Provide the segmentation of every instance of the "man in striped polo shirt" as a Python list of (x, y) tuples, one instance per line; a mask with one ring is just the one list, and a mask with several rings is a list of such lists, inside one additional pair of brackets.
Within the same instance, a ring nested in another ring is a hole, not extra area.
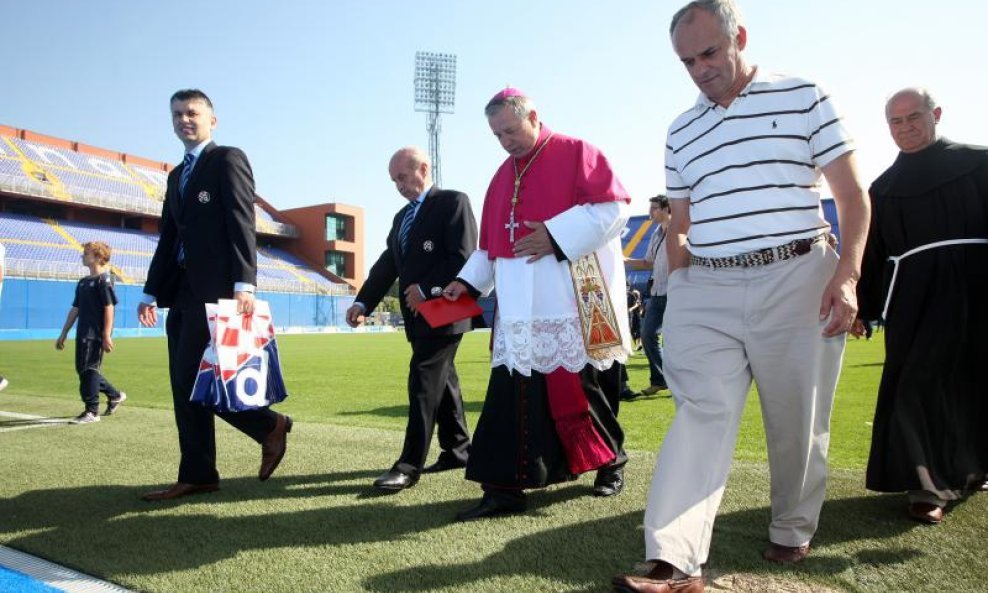
[[(703, 591), (701, 568), (707, 559), (713, 523), (727, 480), (742, 410), (752, 379), (757, 383), (769, 453), (772, 519), (765, 559), (790, 564), (806, 557), (825, 494), (830, 413), (846, 336), (857, 311), (855, 292), (868, 219), (868, 203), (856, 173), (851, 141), (828, 96), (815, 84), (798, 78), (770, 75), (745, 61), (746, 31), (732, 0), (699, 0), (676, 12), (670, 28), (673, 48), (701, 92), (698, 102), (670, 124), (666, 150), (666, 182), (673, 213), (668, 244), (670, 271), (666, 330), (666, 377), (677, 403), (677, 414), (664, 441), (655, 470), (644, 521), (646, 558), (656, 562), (648, 576), (617, 576), (613, 582), (618, 591)], [(827, 243), (829, 224), (823, 219), (819, 193), (822, 173), (837, 203), (843, 238), (841, 258)]]

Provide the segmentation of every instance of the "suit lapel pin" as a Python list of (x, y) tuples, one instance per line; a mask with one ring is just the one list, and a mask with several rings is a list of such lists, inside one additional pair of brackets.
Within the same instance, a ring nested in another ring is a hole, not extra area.
[(423, 250), (427, 252), (432, 252), (434, 248), (434, 243), (430, 240), (426, 240), (423, 244)]
[(198, 201), (203, 204), (209, 203), (211, 197), (208, 191), (201, 191), (198, 195)]

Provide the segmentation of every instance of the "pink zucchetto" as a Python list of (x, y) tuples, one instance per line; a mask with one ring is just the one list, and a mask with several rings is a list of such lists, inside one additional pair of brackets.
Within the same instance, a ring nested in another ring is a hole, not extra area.
[(527, 95), (520, 90), (516, 88), (508, 86), (494, 95), (489, 102), (503, 101), (504, 100), (511, 97), (526, 97)]

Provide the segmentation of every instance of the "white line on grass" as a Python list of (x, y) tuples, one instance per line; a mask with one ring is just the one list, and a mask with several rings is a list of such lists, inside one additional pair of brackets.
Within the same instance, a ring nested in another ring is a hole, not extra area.
[(70, 593), (131, 593), (129, 590), (28, 554), (0, 545), (0, 566), (25, 574), (46, 584), (51, 587)]
[(37, 428), (43, 428), (68, 424), (68, 420), (61, 418), (53, 418), (42, 416), (32, 415), (13, 412), (0, 411), (0, 418), (9, 418), (17, 420), (26, 420), (31, 422), (27, 424), (8, 427), (0, 427), (0, 433)]
[(0, 411), (0, 417), (6, 417), (16, 419), (32, 420), (36, 420), (46, 418), (41, 416), (25, 414), (12, 412)]

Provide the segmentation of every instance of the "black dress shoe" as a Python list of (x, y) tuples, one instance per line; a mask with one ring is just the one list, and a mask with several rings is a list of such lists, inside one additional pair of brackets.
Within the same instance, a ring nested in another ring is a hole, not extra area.
[(462, 468), (466, 467), (466, 461), (462, 461), (454, 457), (449, 457), (441, 455), (436, 462), (422, 469), (422, 473), (435, 473)]
[(393, 468), (379, 477), (373, 483), (374, 487), (382, 490), (393, 491), (397, 491), (409, 488), (415, 485), (418, 481), (418, 476), (405, 473)]
[(593, 489), (593, 496), (604, 497), (617, 495), (622, 491), (624, 486), (623, 471), (623, 466), (616, 468), (603, 468), (599, 470), (595, 479)]
[(619, 399), (623, 401), (631, 401), (640, 397), (642, 393), (633, 391), (629, 389), (622, 391), (619, 395)]
[(508, 501), (485, 494), (479, 503), (475, 506), (460, 512), (456, 516), (456, 520), (462, 522), (497, 516), (507, 514), (515, 514), (525, 512), (527, 505), (525, 498), (521, 497), (516, 501)]

